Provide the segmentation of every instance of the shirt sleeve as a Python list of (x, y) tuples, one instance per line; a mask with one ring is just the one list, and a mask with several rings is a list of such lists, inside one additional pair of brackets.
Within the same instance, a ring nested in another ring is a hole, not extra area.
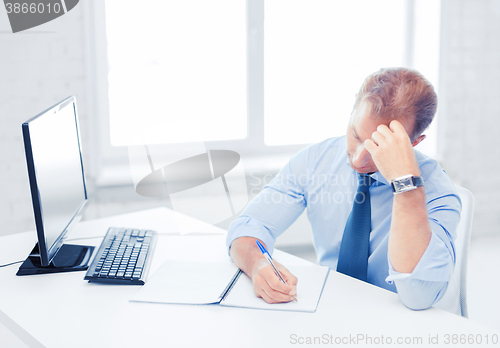
[[(427, 248), (412, 273), (401, 273), (394, 270), (388, 258), (389, 276), (385, 279), (389, 283), (395, 283), (399, 297), (406, 306), (413, 309), (423, 309), (428, 308), (441, 299), (445, 292), (454, 269), (455, 259), (455, 252), (454, 243), (457, 227), (460, 219), (461, 203), (459, 196), (454, 191), (443, 194), (431, 193), (427, 203), (428, 216), (431, 229), (431, 239)], [(437, 190), (429, 190), (434, 193)]]
[(261, 191), (246, 207), (238, 218), (230, 224), (227, 236), (226, 243), (229, 252), (232, 242), (239, 237), (253, 237), (262, 240), (265, 244), (268, 251), (272, 254), (276, 238), (280, 235), (299, 217), (306, 207), (306, 201), (304, 195), (305, 190), (308, 180), (307, 162), (308, 158), (309, 146), (294, 156), (280, 171), (274, 179), (269, 184), (265, 185)]

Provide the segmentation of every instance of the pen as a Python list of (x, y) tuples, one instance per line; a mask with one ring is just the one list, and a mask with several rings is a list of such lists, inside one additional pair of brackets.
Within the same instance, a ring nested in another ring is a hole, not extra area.
[[(257, 240), (256, 241), (256, 242), (259, 248), (266, 259), (269, 263), (274, 269), (275, 273), (280, 280), (284, 283), (287, 284), (287, 283), (275, 265), (271, 256), (263, 245)], [(292, 296), (295, 301), (297, 302), (297, 300), (295, 296)]]

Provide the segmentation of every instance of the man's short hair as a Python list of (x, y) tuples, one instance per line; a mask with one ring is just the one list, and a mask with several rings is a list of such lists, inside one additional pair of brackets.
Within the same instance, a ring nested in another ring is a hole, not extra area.
[(437, 107), (437, 96), (431, 83), (418, 72), (411, 69), (399, 67), (400, 68), (383, 68), (367, 77), (364, 81), (357, 95), (353, 110), (362, 103), (366, 102), (367, 106), (373, 115), (382, 117), (388, 119), (400, 119), (413, 118), (415, 121), (413, 129), (409, 136), (412, 142), (418, 138), (433, 120)]

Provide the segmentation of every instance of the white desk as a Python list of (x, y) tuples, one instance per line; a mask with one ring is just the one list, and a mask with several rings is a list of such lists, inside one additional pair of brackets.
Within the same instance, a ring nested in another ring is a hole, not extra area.
[[(201, 306), (134, 303), (128, 301), (139, 288), (135, 286), (125, 286), (90, 284), (83, 280), (84, 272), (78, 272), (20, 277), (15, 276), (19, 264), (0, 269), (0, 321), (31, 347), (204, 347), (217, 345), (217, 347), (273, 347), (305, 345), (299, 344), (299, 337), (305, 341), (308, 337), (347, 339), (364, 335), (386, 342), (389, 336), (394, 344), (397, 338), (421, 337), (425, 347), (430, 336), (438, 336), (440, 345), (445, 342), (446, 334), (482, 335), (483, 342), (492, 340), (495, 334), (500, 341), (500, 332), (438, 309), (415, 312), (403, 307), (396, 294), (332, 271), (327, 280), (317, 311), (313, 313), (301, 313), (231, 308), (214, 305)], [(225, 231), (217, 228), (193, 221), (192, 229), (203, 233), (181, 235), (177, 233), (172, 211), (164, 208), (150, 210), (81, 223), (68, 238), (103, 236), (109, 226), (147, 228), (160, 232), (149, 276), (167, 259), (205, 260), (220, 261), (228, 259), (225, 248)], [(25, 259), (35, 244), (35, 231), (0, 238), (0, 264)], [(280, 254), (284, 264), (307, 262), (290, 255)], [(74, 241), (75, 244), (99, 245), (101, 238)]]

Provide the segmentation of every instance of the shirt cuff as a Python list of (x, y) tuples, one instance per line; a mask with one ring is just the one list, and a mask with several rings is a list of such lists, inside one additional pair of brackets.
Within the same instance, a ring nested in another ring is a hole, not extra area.
[(226, 244), (229, 255), (231, 244), (235, 239), (242, 237), (251, 237), (256, 238), (260, 240), (264, 243), (267, 250), (272, 256), (274, 249), (275, 239), (270, 232), (264, 225), (254, 218), (247, 216), (241, 216), (231, 223), (227, 236), (226, 240)]
[(448, 282), (452, 273), (454, 262), (446, 245), (436, 233), (432, 231), (430, 242), (421, 258), (412, 273), (405, 273), (394, 271), (388, 255), (389, 275), (385, 280), (390, 284), (395, 280), (402, 280), (410, 278), (412, 279), (425, 281)]

